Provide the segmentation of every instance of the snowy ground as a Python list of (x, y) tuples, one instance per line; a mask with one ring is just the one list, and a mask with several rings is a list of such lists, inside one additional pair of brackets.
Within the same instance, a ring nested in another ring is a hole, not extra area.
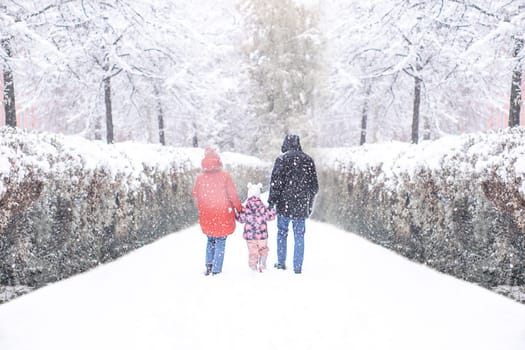
[[(235, 234), (228, 239), (223, 275), (205, 277), (202, 273), (205, 237), (197, 226), (173, 234), (107, 265), (36, 291), (0, 306), (0, 349), (4, 350), (157, 349), (371, 349), (464, 350), (525, 349), (525, 306), (492, 292), (439, 273), (409, 261), (391, 252), (329, 225), (307, 220), (305, 263), (302, 275), (296, 275), (290, 270), (282, 271), (271, 268), (263, 273), (250, 272), (247, 266), (247, 251), (239, 226)], [(270, 263), (275, 261), (275, 220), (271, 226)]]

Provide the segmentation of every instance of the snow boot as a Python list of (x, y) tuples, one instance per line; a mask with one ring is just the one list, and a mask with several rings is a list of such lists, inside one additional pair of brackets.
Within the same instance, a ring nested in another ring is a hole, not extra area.
[(204, 274), (206, 276), (210, 275), (212, 271), (212, 264), (206, 264), (206, 270)]
[(260, 256), (259, 259), (259, 272), (261, 272), (267, 268), (267, 256)]
[(286, 268), (287, 267), (283, 264), (275, 263), (274, 267), (277, 269), (280, 269), (285, 270)]

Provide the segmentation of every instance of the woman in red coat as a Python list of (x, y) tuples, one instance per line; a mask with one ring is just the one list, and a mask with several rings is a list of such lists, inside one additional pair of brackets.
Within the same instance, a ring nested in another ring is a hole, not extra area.
[(224, 258), (225, 245), (227, 236), (233, 233), (235, 229), (235, 211), (240, 212), (242, 207), (234, 184), (230, 176), (226, 171), (222, 170), (222, 163), (218, 154), (211, 148), (205, 149), (205, 156), (201, 163), (203, 171), (197, 178), (193, 191), (193, 196), (197, 201), (200, 225), (203, 233), (207, 235), (206, 262), (206, 275), (212, 274), (214, 275), (221, 272)]

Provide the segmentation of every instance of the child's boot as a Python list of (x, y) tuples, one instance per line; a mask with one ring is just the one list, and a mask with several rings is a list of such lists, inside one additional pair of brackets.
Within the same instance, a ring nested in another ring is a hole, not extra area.
[(259, 259), (259, 269), (262, 270), (267, 268), (267, 256), (260, 256)]

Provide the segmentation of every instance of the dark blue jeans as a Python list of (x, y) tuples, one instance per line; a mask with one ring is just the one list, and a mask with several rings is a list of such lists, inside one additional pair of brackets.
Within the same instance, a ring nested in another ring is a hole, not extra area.
[(304, 256), (304, 245), (305, 223), (305, 218), (295, 219), (279, 215), (277, 217), (277, 226), (278, 230), (277, 237), (277, 247), (278, 265), (285, 265), (287, 253), (287, 241), (289, 224), (291, 220), (294, 236), (294, 248), (293, 265), (294, 271), (301, 273)]
[(206, 259), (206, 265), (211, 264), (212, 266), (212, 273), (218, 273), (222, 272), (222, 268), (224, 259), (225, 245), (227, 237), (217, 237), (207, 236)]

